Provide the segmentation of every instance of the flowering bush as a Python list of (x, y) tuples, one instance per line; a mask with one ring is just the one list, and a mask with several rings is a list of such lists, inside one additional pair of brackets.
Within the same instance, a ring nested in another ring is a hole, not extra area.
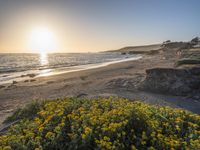
[(180, 109), (175, 109), (167, 107), (159, 107), (153, 106), (139, 102), (116, 98), (103, 98), (95, 100), (70, 98), (66, 98), (53, 101), (48, 101), (42, 105), (36, 116), (32, 119), (23, 119), (17, 124), (12, 126), (5, 135), (0, 136), (0, 149), (15, 149), (13, 150), (33, 149), (37, 150), (44, 149), (50, 150), (51, 149), (119, 149), (147, 149), (151, 150), (158, 149), (200, 149), (200, 116)]

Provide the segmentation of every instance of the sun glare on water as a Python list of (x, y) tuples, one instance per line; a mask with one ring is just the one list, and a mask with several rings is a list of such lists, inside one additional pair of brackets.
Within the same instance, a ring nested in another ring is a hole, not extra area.
[(55, 37), (53, 33), (53, 32), (46, 27), (41, 27), (33, 29), (30, 35), (30, 47), (31, 51), (35, 53), (39, 53), (40, 55), (40, 62), (42, 66), (48, 64), (48, 53), (51, 53), (56, 51), (57, 47), (57, 45)]

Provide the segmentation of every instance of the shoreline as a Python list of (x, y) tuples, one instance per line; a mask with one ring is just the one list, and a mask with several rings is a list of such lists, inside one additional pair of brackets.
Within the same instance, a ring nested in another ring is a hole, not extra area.
[(55, 75), (51, 76), (47, 76), (39, 77), (29, 82), (24, 82), (22, 81), (15, 84), (6, 84), (4, 88), (0, 88), (0, 124), (10, 115), (18, 108), (20, 108), (34, 100), (55, 99), (65, 97), (82, 97), (82, 96), (90, 98), (106, 97), (113, 96), (127, 98), (131, 100), (139, 100), (150, 104), (164, 106), (168, 106), (176, 108), (180, 108), (188, 110), (198, 114), (200, 114), (200, 102), (192, 99), (190, 100), (186, 97), (182, 97), (166, 95), (151, 93), (143, 91), (138, 91), (137, 86), (146, 78), (146, 70), (151, 68), (160, 67), (164, 68), (173, 67), (175, 59), (172, 56), (168, 59), (163, 59), (163, 54), (158, 54), (154, 55), (145, 55), (142, 59), (126, 61), (113, 64), (109, 64), (105, 66), (79, 71), (60, 74)]
[[(15, 82), (20, 82), (25, 80), (36, 79), (40, 77), (51, 76), (62, 74), (73, 72), (81, 71), (86, 70), (98, 68), (107, 66), (112, 64), (124, 62), (129, 61), (137, 60), (142, 58), (142, 55), (136, 55), (133, 57), (125, 58), (120, 60), (116, 60), (107, 62), (92, 64), (81, 65), (68, 67), (64, 67), (55, 69), (49, 69), (49, 68), (42, 70), (41, 69), (39, 74), (36, 70), (29, 70), (22, 72), (16, 72), (15, 75), (16, 73), (16, 78), (7, 80), (5, 81), (0, 81), (0, 86), (3, 85), (11, 83), (17, 81)], [(17, 76), (17, 74), (18, 74), (20, 75)], [(12, 78), (12, 75), (11, 76)]]
[[(137, 60), (142, 59), (142, 56), (134, 56), (136, 57), (126, 58), (121, 60), (117, 60), (108, 62), (93, 64), (82, 65), (70, 67), (66, 67), (66, 69), (70, 69), (68, 70), (57, 72), (52, 72), (52, 75), (51, 73), (47, 74), (49, 73), (45, 74), (42, 74), (36, 77), (36, 78), (39, 77), (51, 76), (63, 74), (74, 72), (88, 70), (93, 69), (97, 69), (103, 67), (105, 67), (109, 65), (120, 63), (131, 61), (133, 61)], [(57, 70), (64, 69), (65, 69), (65, 67), (64, 68), (60, 68)]]

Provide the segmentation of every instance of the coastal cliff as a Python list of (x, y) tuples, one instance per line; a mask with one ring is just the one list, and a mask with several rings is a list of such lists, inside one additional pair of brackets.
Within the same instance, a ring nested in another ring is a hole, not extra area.
[(150, 91), (158, 93), (168, 94), (177, 95), (186, 96), (189, 94), (196, 94), (200, 92), (200, 69), (199, 67), (197, 68), (184, 69), (166, 68), (155, 68), (146, 70), (146, 77), (144, 81), (142, 83), (140, 87), (141, 89)]
[(194, 43), (194, 38), (192, 41), (188, 42), (177, 42), (163, 43), (162, 47), (160, 51), (163, 51), (163, 57), (166, 59), (174, 58), (174, 65), (175, 66), (166, 68), (166, 67), (161, 68), (163, 67), (156, 68), (146, 69), (146, 78), (141, 83), (139, 87), (139, 89), (156, 93), (159, 93), (180, 96), (186, 96), (195, 97), (196, 99), (200, 99), (200, 49), (195, 46), (199, 43)]

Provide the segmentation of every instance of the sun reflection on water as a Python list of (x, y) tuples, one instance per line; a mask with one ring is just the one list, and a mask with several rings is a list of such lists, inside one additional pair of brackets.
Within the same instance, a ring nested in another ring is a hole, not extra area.
[(41, 66), (43, 66), (48, 65), (49, 61), (48, 63), (48, 54), (46, 53), (40, 53), (40, 62)]
[(44, 53), (40, 53), (40, 64), (42, 67), (40, 71), (40, 75), (39, 73), (38, 77), (47, 76), (49, 76), (53, 74), (52, 69), (48, 69), (48, 66), (47, 65), (49, 64), (48, 57), (48, 53), (46, 53), (42, 52)]

